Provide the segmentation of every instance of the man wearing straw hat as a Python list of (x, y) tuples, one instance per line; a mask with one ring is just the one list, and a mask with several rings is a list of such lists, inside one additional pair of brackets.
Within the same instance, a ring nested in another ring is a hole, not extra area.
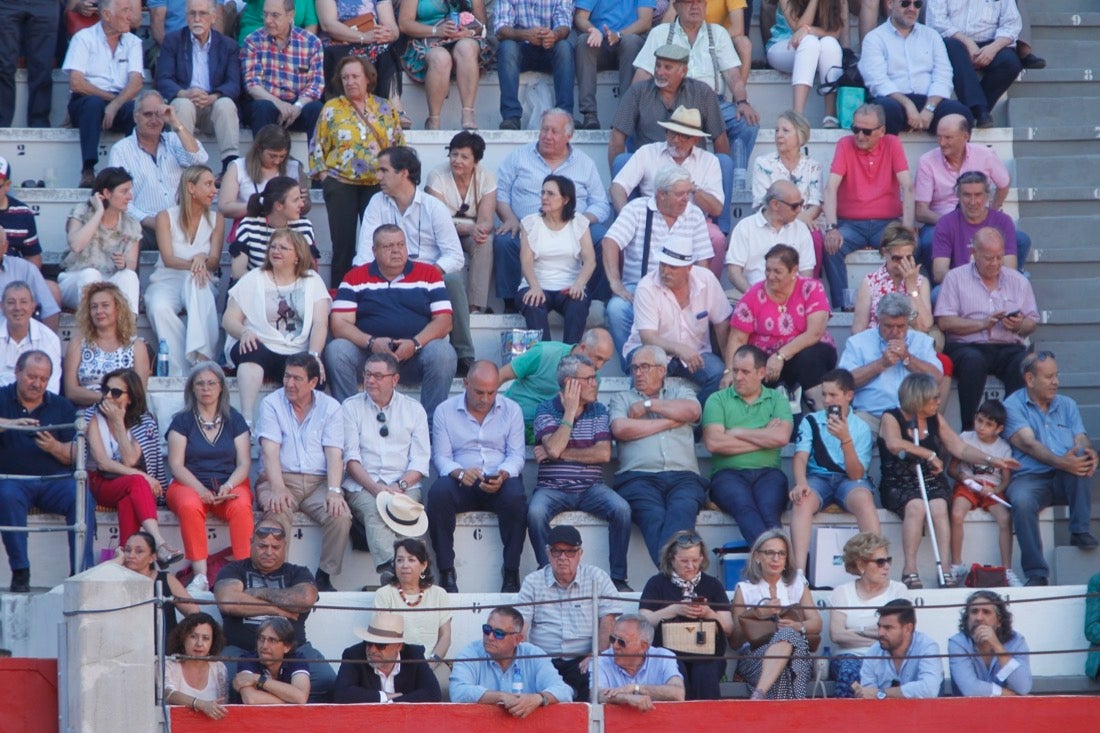
[[(305, 660), (322, 660), (326, 657), (308, 642), (305, 628), (308, 617), (319, 596), (312, 573), (306, 567), (287, 562), (290, 538), (290, 524), (280, 515), (270, 515), (261, 520), (254, 530), (250, 543), (250, 557), (226, 564), (220, 572), (213, 589), (216, 602), (223, 618), (227, 644), (223, 654), (228, 658), (240, 657), (244, 651), (256, 651), (256, 629), (265, 620), (275, 616), (287, 618), (294, 627), (298, 654)], [(316, 702), (326, 699), (333, 686), (335, 675), (329, 663), (313, 662), (310, 666), (311, 687), (310, 700)], [(229, 680), (236, 674), (236, 662), (226, 662)]]
[(404, 618), (398, 613), (380, 611), (373, 614), (367, 627), (353, 627), (353, 633), (363, 641), (345, 649), (333, 692), (333, 702), (340, 703), (440, 702), (441, 698), (439, 684), (425, 659), (423, 646), (404, 643)]
[(423, 406), (414, 399), (396, 391), (400, 376), (397, 360), (390, 353), (376, 352), (367, 357), (362, 371), (364, 391), (345, 400), (342, 406), (344, 425), (344, 457), (346, 473), (342, 486), (351, 511), (365, 526), (367, 538), (382, 586), (393, 577), (394, 542), (401, 536), (419, 538), (425, 534), (428, 522), (421, 500), (421, 480), (429, 473), (430, 439), (427, 416)]

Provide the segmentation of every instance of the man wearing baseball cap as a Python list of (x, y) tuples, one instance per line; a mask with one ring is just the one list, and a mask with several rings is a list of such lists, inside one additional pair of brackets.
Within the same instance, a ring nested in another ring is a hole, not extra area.
[[(715, 153), (728, 153), (730, 148), (719, 105), (719, 99), (713, 90), (702, 82), (687, 77), (690, 50), (681, 45), (663, 44), (655, 50), (652, 73), (643, 81), (636, 81), (623, 93), (613, 122), (608, 151), (608, 163), (614, 171), (616, 157), (626, 152), (627, 139), (632, 137), (635, 147), (665, 140), (665, 131), (658, 123), (671, 120), (672, 112), (680, 107), (699, 110), (701, 118), (701, 128), (712, 138)], [(695, 144), (705, 144), (701, 138)]]
[(590, 693), (589, 673), (593, 632), (591, 608), (592, 594), (598, 597), (598, 638), (600, 651), (607, 649), (615, 618), (625, 612), (625, 605), (613, 598), (619, 593), (608, 574), (594, 566), (580, 563), (583, 555), (581, 535), (572, 525), (558, 524), (545, 537), (550, 563), (526, 576), (516, 600), (517, 605), (523, 615), (527, 634), (532, 644), (554, 656), (551, 661), (566, 683), (574, 690), (574, 701), (588, 702)]
[(425, 659), (423, 646), (404, 643), (404, 618), (395, 612), (379, 611), (372, 615), (369, 626), (353, 628), (353, 633), (364, 641), (345, 648), (333, 691), (333, 701), (337, 703), (399, 703), (439, 702), (441, 698), (439, 683)]

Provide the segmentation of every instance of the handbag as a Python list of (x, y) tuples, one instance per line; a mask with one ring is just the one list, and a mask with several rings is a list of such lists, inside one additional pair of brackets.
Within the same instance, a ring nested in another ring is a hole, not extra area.
[[(797, 606), (787, 606), (782, 608), (778, 614), (772, 613), (766, 616), (759, 615), (768, 612), (770, 608), (759, 607), (748, 611), (740, 616), (739, 621), (743, 637), (754, 650), (768, 643), (777, 631), (779, 619), (793, 620), (799, 623), (804, 623), (805, 617), (803, 609)], [(820, 632), (808, 633), (804, 635), (811, 651), (816, 651), (821, 641)]]
[(966, 577), (964, 585), (970, 588), (1008, 587), (1007, 568), (1000, 566), (982, 565), (974, 562)]
[(713, 620), (694, 620), (692, 621), (663, 621), (661, 625), (662, 647), (678, 653), (685, 653), (710, 656), (715, 656), (717, 652), (717, 622)]
[(373, 13), (367, 12), (342, 21), (345, 25), (362, 33), (368, 32), (374, 30), (376, 26), (375, 17)]

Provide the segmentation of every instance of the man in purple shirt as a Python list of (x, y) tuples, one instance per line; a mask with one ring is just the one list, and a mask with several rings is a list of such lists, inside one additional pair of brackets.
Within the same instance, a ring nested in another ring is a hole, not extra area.
[(986, 376), (993, 373), (1005, 384), (1005, 393), (1010, 394), (1025, 386), (1020, 366), (1027, 354), (1025, 339), (1036, 330), (1039, 316), (1030, 282), (1022, 274), (1004, 266), (1004, 239), (996, 229), (984, 227), (975, 234), (972, 249), (973, 261), (947, 272), (935, 307), (936, 323), (946, 336), (945, 353), (954, 361), (963, 430), (971, 430), (975, 413), (982, 396)]
[(537, 483), (528, 508), (528, 531), (539, 568), (548, 564), (547, 551), (550, 519), (563, 511), (581, 510), (606, 520), (609, 525), (609, 567), (612, 580), (618, 592), (633, 592), (627, 582), (627, 553), (631, 529), (631, 510), (628, 502), (603, 482), (603, 467), (611, 458), (610, 414), (607, 407), (597, 401), (598, 389), (595, 364), (583, 355), (569, 355), (562, 358), (557, 369), (558, 395), (538, 407), (534, 425), (537, 444), (534, 448), (534, 456), (539, 465)]
[(967, 171), (958, 178), (955, 189), (959, 204), (957, 208), (941, 217), (935, 225), (932, 243), (932, 274), (934, 283), (942, 283), (949, 269), (963, 265), (969, 261), (971, 244), (977, 231), (986, 227), (996, 229), (1004, 240), (1005, 252), (1004, 264), (1011, 269), (1018, 269), (1018, 245), (1017, 232), (1011, 217), (998, 210), (989, 207), (990, 180), (983, 172)]

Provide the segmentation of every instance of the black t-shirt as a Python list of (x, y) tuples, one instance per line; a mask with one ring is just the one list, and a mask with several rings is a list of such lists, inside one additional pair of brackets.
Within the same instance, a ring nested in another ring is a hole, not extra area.
[[(306, 567), (288, 563), (271, 573), (265, 574), (254, 568), (251, 559), (229, 562), (218, 574), (217, 581), (230, 580), (237, 580), (243, 583), (245, 591), (255, 588), (290, 588), (301, 583), (315, 584), (314, 576)], [(256, 634), (259, 625), (271, 616), (263, 615), (244, 617), (223, 615), (224, 629), (228, 644), (253, 652), (256, 648)], [(296, 632), (296, 644), (300, 646), (306, 643), (305, 624), (310, 611), (305, 611), (295, 620), (291, 620)]]

